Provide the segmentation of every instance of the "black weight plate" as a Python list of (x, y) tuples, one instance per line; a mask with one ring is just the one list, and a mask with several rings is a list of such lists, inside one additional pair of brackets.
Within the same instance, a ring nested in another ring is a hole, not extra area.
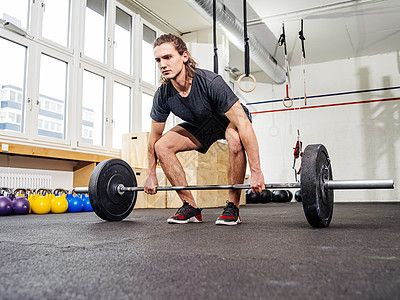
[(328, 227), (331, 221), (333, 212), (334, 194), (333, 190), (324, 189), (324, 182), (333, 179), (331, 164), (327, 150), (322, 144), (315, 144), (313, 145), (308, 145), (304, 151), (302, 159), (301, 172), (301, 176), (300, 180), (301, 184), (301, 191), (303, 207), (306, 218), (310, 225), (315, 228), (323, 228)]
[(120, 221), (127, 217), (133, 209), (136, 201), (137, 192), (126, 192), (121, 196), (117, 191), (117, 185), (122, 184), (126, 187), (136, 187), (137, 183), (135, 175), (129, 164), (120, 159), (108, 159), (98, 164), (92, 172), (89, 183), (89, 198), (94, 212), (102, 219), (110, 221)]

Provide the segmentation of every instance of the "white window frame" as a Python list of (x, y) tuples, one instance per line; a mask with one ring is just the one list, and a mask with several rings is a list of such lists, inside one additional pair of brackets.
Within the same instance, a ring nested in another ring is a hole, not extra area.
[(25, 108), (24, 122), (24, 128), (22, 132), (10, 131), (1, 131), (0, 136), (4, 137), (12, 141), (15, 141), (21, 139), (28, 139), (30, 131), (30, 126), (27, 126), (27, 124), (31, 124), (30, 121), (31, 115), (28, 111), (29, 108), (28, 99), (32, 99), (32, 90), (35, 88), (31, 81), (29, 81), (29, 76), (33, 67), (33, 59), (29, 59), (32, 54), (31, 51), (32, 42), (15, 33), (9, 31), (2, 28), (0, 28), (0, 36), (5, 39), (15, 43), (21, 46), (26, 47), (26, 59), (24, 83), (25, 94), (25, 98), (23, 100)]
[[(131, 58), (130, 74), (128, 74), (115, 68), (114, 65), (114, 54), (110, 59), (111, 65), (115, 73), (119, 74), (122, 77), (130, 78), (131, 80), (134, 79), (135, 75), (137, 74), (135, 71), (135, 63), (138, 64), (135, 60), (135, 54), (134, 56), (135, 50), (134, 52), (136, 45), (135, 37), (137, 29), (137, 28), (135, 20), (139, 18), (139, 15), (138, 15), (131, 10), (125, 6), (118, 2), (115, 2), (115, 6), (117, 9), (117, 7), (124, 11), (132, 16), (131, 40), (132, 42), (131, 53), (130, 60)], [(112, 45), (114, 45), (115, 27), (114, 25), (112, 32)], [(116, 18), (116, 8), (113, 12), (113, 22)]]
[(68, 46), (64, 46), (42, 36), (43, 26), (43, 15), (45, 7), (42, 4), (46, 5), (45, 0), (41, 0), (39, 1), (34, 1), (35, 7), (37, 29), (35, 33), (39, 42), (55, 49), (63, 51), (68, 53), (73, 54), (73, 45), (74, 47), (72, 32), (73, 34), (73, 24), (72, 20), (75, 15), (74, 4), (77, 1), (69, 0), (70, 5), (70, 9), (68, 19), (69, 27)]
[(140, 42), (137, 49), (139, 55), (138, 60), (137, 72), (139, 80), (138, 88), (137, 93), (137, 97), (138, 101), (136, 101), (135, 106), (134, 117), (135, 121), (135, 127), (133, 128), (135, 132), (142, 132), (142, 100), (143, 102), (142, 96), (142, 92), (153, 96), (160, 85), (159, 82), (160, 73), (156, 65), (156, 86), (142, 80), (142, 54), (143, 32), (143, 25), (145, 25), (156, 32), (156, 38), (165, 33), (157, 27), (140, 17), (139, 33), (138, 31), (137, 37), (139, 38)]
[[(107, 113), (108, 107), (107, 100), (109, 97), (110, 89), (107, 78), (108, 73), (103, 69), (88, 63), (82, 62), (80, 67), (79, 78), (80, 85), (79, 86), (79, 95), (76, 108), (76, 115), (78, 116), (75, 129), (77, 133), (76, 139), (78, 148), (94, 151), (95, 150), (98, 152), (104, 152), (107, 147), (107, 139), (106, 141), (107, 133), (107, 128), (106, 120), (108, 112)], [(83, 94), (83, 77), (84, 71), (88, 71), (105, 78), (104, 79), (104, 91), (103, 100), (104, 98), (103, 107), (103, 125), (102, 138), (104, 142), (103, 145), (97, 145), (87, 144), (82, 142), (82, 116)]]
[(47, 55), (56, 59), (63, 61), (67, 64), (67, 82), (66, 87), (65, 110), (64, 114), (65, 120), (65, 126), (64, 124), (65, 135), (64, 139), (60, 139), (54, 138), (38, 135), (38, 128), (39, 106), (39, 98), (40, 90), (39, 92), (40, 72), (40, 65), (37, 66), (35, 74), (36, 74), (35, 79), (31, 79), (35, 85), (34, 100), (32, 105), (34, 109), (34, 113), (30, 125), (32, 131), (30, 135), (33, 141), (40, 142), (50, 145), (50, 146), (55, 144), (60, 145), (67, 146), (71, 145), (71, 141), (69, 127), (69, 118), (71, 116), (69, 107), (71, 107), (70, 98), (71, 100), (70, 93), (74, 88), (72, 64), (73, 66), (73, 59), (70, 55), (66, 55), (55, 50), (51, 48), (47, 48), (43, 47), (37, 54), (38, 58), (38, 65), (42, 54)]
[[(110, 86), (111, 92), (110, 90), (112, 97), (114, 94), (114, 82), (124, 85), (130, 88), (130, 93), (129, 114), (129, 132), (133, 131), (132, 130), (134, 114), (133, 107), (133, 103), (135, 86), (131, 80), (128, 80), (122, 77), (116, 76), (115, 75), (110, 77)], [(112, 142), (112, 138), (114, 133), (114, 124), (115, 120), (113, 118), (113, 102), (109, 101), (109, 114), (111, 122), (109, 133), (108, 148), (114, 151), (118, 151), (123, 149), (119, 149), (113, 148)]]

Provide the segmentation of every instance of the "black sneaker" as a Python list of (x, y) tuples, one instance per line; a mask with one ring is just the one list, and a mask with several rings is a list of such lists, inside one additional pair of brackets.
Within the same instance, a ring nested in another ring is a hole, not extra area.
[(171, 216), (167, 221), (168, 223), (183, 224), (191, 222), (202, 222), (202, 218), (201, 209), (192, 207), (189, 203), (185, 202), (184, 203), (178, 210), (175, 215)]
[(218, 225), (236, 225), (242, 222), (239, 214), (239, 210), (233, 202), (228, 202), (224, 209), (223, 213), (217, 219), (215, 224)]

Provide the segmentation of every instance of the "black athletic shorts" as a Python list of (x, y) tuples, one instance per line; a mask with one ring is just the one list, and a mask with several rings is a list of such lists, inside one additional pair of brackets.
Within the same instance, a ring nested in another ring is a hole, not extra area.
[[(205, 121), (199, 128), (187, 122), (180, 123), (178, 125), (185, 129), (193, 135), (202, 145), (202, 147), (196, 150), (201, 153), (206, 153), (213, 143), (221, 139), (225, 139), (225, 132), (230, 122), (229, 119), (224, 116), (223, 118), (219, 117), (213, 117)], [(248, 109), (242, 104), (243, 108), (251, 123), (252, 122), (252, 118), (250, 113)]]

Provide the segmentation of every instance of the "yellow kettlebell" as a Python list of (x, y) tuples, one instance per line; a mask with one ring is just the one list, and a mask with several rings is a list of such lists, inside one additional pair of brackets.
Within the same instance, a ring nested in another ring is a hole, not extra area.
[(50, 212), (51, 208), (51, 200), (47, 190), (43, 189), (40, 189), (36, 192), (40, 195), (37, 195), (33, 201), (32, 206), (32, 212), (36, 214), (46, 214)]
[(68, 207), (68, 202), (66, 199), (66, 194), (62, 194), (62, 195), (54, 197), (51, 202), (51, 212), (54, 213), (63, 213), (67, 211)]
[(29, 213), (33, 212), (32, 211), (32, 208), (33, 204), (37, 197), (37, 195), (35, 194), (31, 194), (29, 195), (28, 196), (28, 200), (30, 204), (30, 208)]

